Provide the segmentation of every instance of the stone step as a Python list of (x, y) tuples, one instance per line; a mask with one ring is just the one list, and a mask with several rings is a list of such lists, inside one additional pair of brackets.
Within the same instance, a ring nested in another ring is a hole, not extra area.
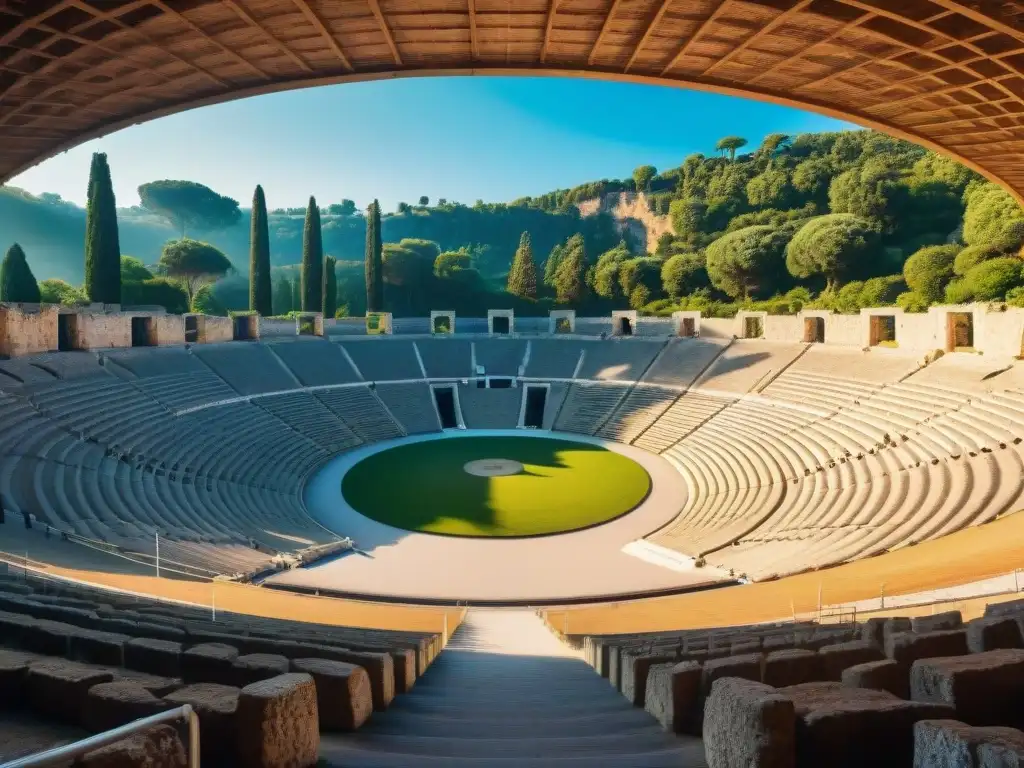
[(379, 734), (444, 736), (450, 738), (494, 738), (498, 739), (545, 738), (552, 736), (587, 736), (600, 733), (614, 733), (619, 734), (648, 731), (658, 728), (648, 714), (640, 709), (626, 710), (572, 718), (552, 718), (541, 716), (525, 717), (517, 719), (501, 718), (490, 719), (440, 716), (433, 713), (389, 711), (386, 717), (372, 718), (364, 728), (365, 732)]

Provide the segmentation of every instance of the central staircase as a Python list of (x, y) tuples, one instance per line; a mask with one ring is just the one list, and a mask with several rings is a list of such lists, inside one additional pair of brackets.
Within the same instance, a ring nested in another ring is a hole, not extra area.
[(663, 731), (649, 713), (633, 707), (573, 651), (562, 644), (531, 610), (471, 610), (445, 649), (410, 692), (396, 699), (388, 712), (375, 714), (363, 729), (349, 736), (322, 736), (320, 764), (348, 768), (393, 768), (413, 766), (513, 766), (527, 768), (582, 765), (591, 768), (707, 768), (700, 739), (675, 737)]

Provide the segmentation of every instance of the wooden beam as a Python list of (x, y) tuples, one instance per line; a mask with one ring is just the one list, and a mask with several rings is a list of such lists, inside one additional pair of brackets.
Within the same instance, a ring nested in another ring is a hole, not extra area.
[(934, 4), (944, 8), (953, 13), (961, 15), (975, 22), (1002, 34), (1009, 36), (1020, 41), (1024, 42), (1024, 31), (1003, 22), (991, 15), (980, 12), (975, 8), (954, 0), (931, 0)]
[(850, 30), (862, 24), (874, 16), (867, 14), (856, 19), (845, 23), (841, 27), (820, 40), (815, 41), (801, 48), (794, 53), (768, 66), (747, 82), (752, 85), (775, 72), (781, 67), (801, 58), (811, 50), (820, 45), (825, 45), (834, 41)]
[(312, 9), (305, 0), (293, 0), (295, 4), (307, 19), (317, 30), (347, 70), (354, 73), (354, 68), (342, 50), (337, 41), (327, 28), (323, 22)]
[(737, 55), (748, 49), (753, 43), (763, 36), (771, 33), (793, 15), (807, 8), (815, 0), (799, 0), (793, 6), (783, 11), (768, 23), (759, 28), (741, 43), (730, 50), (727, 54), (711, 64), (701, 75), (705, 77), (719, 67), (729, 62)]
[(679, 60), (685, 56), (692, 44), (696, 42), (705, 30), (719, 18), (729, 5), (730, 0), (721, 0), (720, 5), (707, 17), (699, 24), (697, 28), (683, 44), (665, 67), (661, 71), (661, 76), (667, 76), (667, 73), (675, 67)]
[(593, 66), (597, 52), (603, 41), (610, 27), (616, 12), (623, 0), (613, 0), (612, 4), (607, 13), (598, 36), (593, 45), (590, 53), (588, 57), (588, 65)]
[(476, 0), (468, 0), (468, 10), (471, 46), (471, 57), (475, 60), (479, 59), (479, 46), (477, 29), (476, 6)]
[(663, 17), (673, 0), (661, 0), (661, 4), (655, 14), (651, 19), (644, 31), (640, 39), (635, 46), (632, 54), (623, 71), (626, 73), (631, 69), (639, 55)]
[(386, 20), (380, 8), (378, 0), (367, 0), (368, 3), (385, 37), (388, 46), (391, 51), (394, 61), (397, 66), (404, 66), (401, 56)]
[(261, 79), (271, 81), (270, 76), (235, 51), (222, 44), (183, 14), (167, 4), (164, 0), (151, 0), (152, 4), (169, 16), (173, 16), (178, 19), (195, 33), (237, 61)]
[(552, 30), (554, 23), (560, 0), (550, 0), (550, 4), (546, 21), (545, 29), (542, 46), (539, 59), (541, 63), (545, 63)]
[(60, 2), (40, 13), (33, 16), (26, 16), (11, 29), (0, 37), (0, 46), (9, 44), (27, 30), (34, 28), (37, 24), (42, 23), (46, 19), (64, 10), (69, 5), (71, 0), (61, 0)]
[(246, 23), (260, 32), (287, 57), (301, 69), (307, 73), (313, 73), (312, 68), (294, 51), (286, 45), (262, 25), (234, 0), (221, 0), (231, 9)]

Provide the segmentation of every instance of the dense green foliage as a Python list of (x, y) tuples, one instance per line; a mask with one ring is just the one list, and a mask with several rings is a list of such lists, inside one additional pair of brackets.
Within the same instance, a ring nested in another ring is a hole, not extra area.
[(270, 241), (265, 196), (262, 187), (258, 184), (254, 192), (250, 221), (249, 300), (249, 309), (267, 316), (272, 315), (272, 293), (270, 268)]
[(226, 274), (231, 268), (231, 263), (219, 249), (207, 243), (187, 238), (166, 242), (158, 264), (160, 271), (169, 278), (177, 280), (185, 291), (190, 305), (201, 286), (215, 281)]
[(20, 245), (14, 243), (8, 250), (0, 266), (0, 301), (16, 303), (40, 303), (40, 288), (27, 262), (25, 254)]
[[(354, 315), (371, 308), (421, 316), (438, 307), (478, 315), (488, 308), (511, 308), (522, 314), (544, 314), (558, 304), (597, 314), (628, 306), (663, 315), (677, 309), (696, 309), (709, 314), (730, 314), (742, 306), (794, 312), (807, 305), (852, 312), (871, 303), (897, 303), (918, 311), (937, 301), (990, 300), (1024, 296), (1024, 277), (1012, 268), (1024, 244), (1024, 213), (1012, 196), (952, 160), (870, 130), (797, 135), (771, 134), (745, 155), (743, 137), (726, 137), (717, 143), (718, 156), (694, 154), (672, 169), (639, 166), (629, 178), (596, 181), (502, 204), (464, 204), (421, 196), (417, 205), (402, 204), (397, 214), (381, 214), (376, 204), (361, 216), (350, 199), (315, 210), (321, 222), (321, 253), (335, 256), (338, 311)], [(76, 284), (82, 277), (73, 234), (84, 233), (84, 214), (55, 195), (32, 196), (11, 188), (0, 189), (0, 238), (25, 244), (36, 272)], [(271, 266), (271, 310), (277, 314), (298, 309), (302, 301), (301, 261), (306, 220), (312, 220), (314, 207), (275, 209), (266, 216)], [(140, 207), (118, 211), (125, 248), (150, 265), (172, 232), (167, 222), (181, 220)], [(260, 206), (254, 201), (253, 212), (243, 211), (239, 223), (211, 232), (208, 241), (241, 266), (259, 228)], [(620, 193), (642, 192), (652, 215), (664, 217), (673, 229), (646, 243), (637, 221), (616, 222), (610, 213)], [(226, 310), (243, 310), (251, 304), (243, 265), (239, 274), (220, 279), (210, 295)], [(529, 232), (536, 293), (520, 275), (523, 232)], [(211, 227), (212, 218), (192, 227)]]
[(520, 298), (537, 299), (537, 274), (529, 232), (523, 232), (508, 275), (506, 291), (511, 294)]
[(381, 216), (379, 202), (375, 199), (367, 211), (364, 258), (365, 272), (366, 312), (376, 312), (384, 310), (381, 222)]
[(323, 267), (324, 259), (321, 228), (320, 212), (315, 199), (311, 195), (306, 214), (303, 239), (303, 250), (301, 270), (301, 282), (302, 310), (309, 312), (320, 312), (323, 306)]
[(120, 268), (120, 244), (115, 200), (107, 157), (102, 153), (93, 153), (87, 193), (88, 198), (85, 228), (85, 291), (92, 302), (118, 305), (121, 301)]
[(324, 260), (323, 273), (323, 302), (322, 311), (325, 319), (334, 318), (338, 310), (337, 277), (337, 264), (336, 259), (332, 256), (326, 256)]
[(220, 195), (204, 185), (192, 181), (174, 180), (160, 180), (139, 185), (138, 192), (143, 207), (163, 217), (180, 232), (180, 238), (185, 238), (189, 229), (195, 232), (205, 232), (226, 228), (237, 224), (241, 217), (238, 202), (230, 198)]

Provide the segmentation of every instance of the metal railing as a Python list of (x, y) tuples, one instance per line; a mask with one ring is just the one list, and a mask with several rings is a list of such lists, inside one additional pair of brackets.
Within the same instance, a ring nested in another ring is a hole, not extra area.
[(157, 725), (182, 719), (186, 720), (188, 733), (187, 758), (189, 768), (200, 768), (199, 733), (199, 720), (192, 707), (186, 704), (178, 708), (137, 720), (109, 731), (103, 732), (74, 743), (61, 746), (39, 753), (3, 763), (0, 768), (44, 768), (48, 766), (63, 765), (69, 760), (117, 742), (138, 732)]

